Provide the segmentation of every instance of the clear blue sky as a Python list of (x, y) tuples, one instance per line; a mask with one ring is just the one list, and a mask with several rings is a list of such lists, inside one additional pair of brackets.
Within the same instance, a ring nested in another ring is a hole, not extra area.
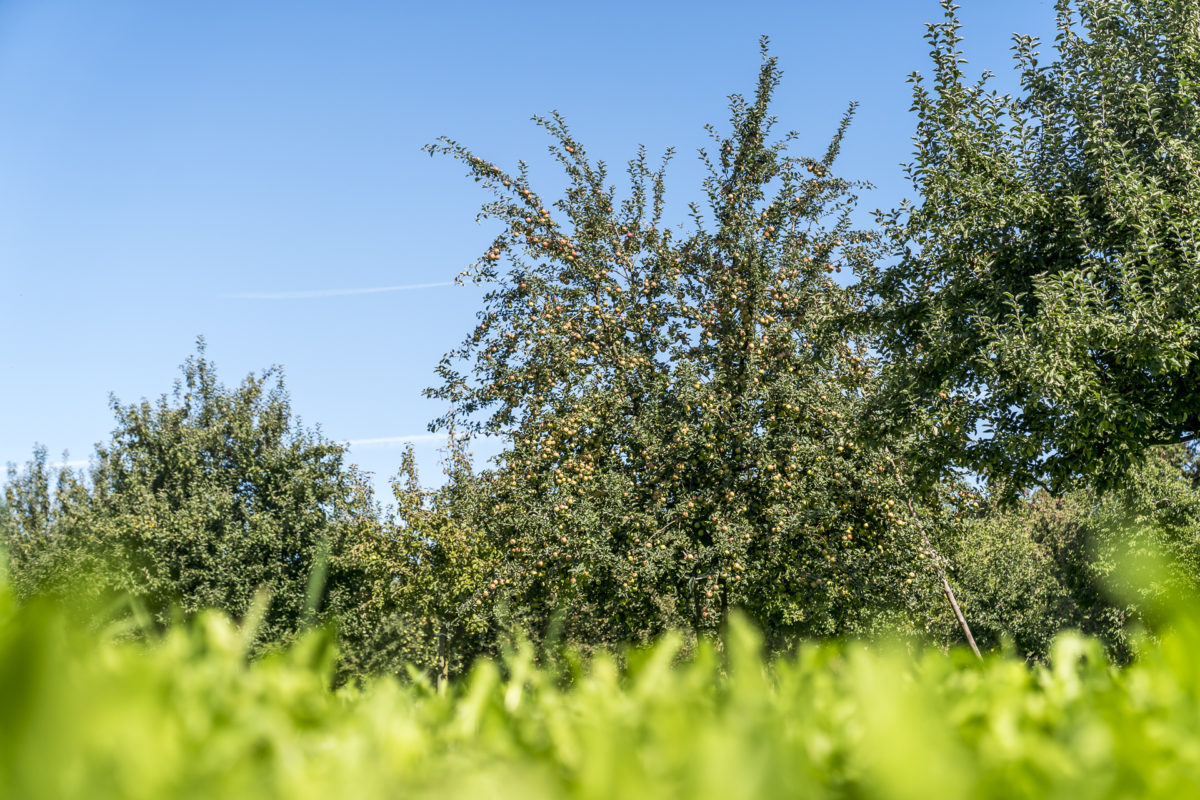
[[(358, 293), (347, 291), (447, 283), (483, 250), (496, 231), (473, 220), (483, 195), (455, 163), (421, 154), (421, 145), (447, 134), (504, 165), (526, 157), (545, 196), (563, 183), (543, 159), (547, 140), (528, 118), (557, 108), (593, 155), (620, 164), (642, 143), (656, 153), (673, 144), (679, 151), (667, 188), (676, 209), (695, 196), (700, 175), (692, 153), (705, 142), (704, 123), (725, 121), (727, 94), (752, 91), (759, 59), (758, 37), (767, 34), (786, 74), (775, 107), (782, 126), (803, 132), (802, 151), (819, 153), (851, 99), (862, 104), (843, 151), (842, 170), (879, 187), (863, 199), (864, 209), (890, 206), (906, 193), (899, 164), (908, 157), (913, 126), (906, 75), (929, 68), (923, 23), (941, 17), (936, 0), (857, 0), (846, 2), (431, 3), (82, 0), (3, 0), (0, 4), (0, 376), (0, 461), (25, 462), (35, 441), (83, 461), (112, 430), (109, 392), (128, 402), (168, 392), (200, 333), (227, 384), (271, 364), (283, 364), (295, 411), (330, 438), (352, 442), (352, 460), (374, 473), (381, 488), (399, 465), (400, 439), (414, 437), (425, 480), (436, 483), (439, 444), (427, 435), (426, 423), (444, 409), (420, 396), (440, 356), (470, 331), (481, 297), (474, 287), (444, 286)], [(1050, 0), (961, 0), (970, 67), (993, 69), (1008, 86), (1012, 32), (1050, 35), (1053, 9)]]

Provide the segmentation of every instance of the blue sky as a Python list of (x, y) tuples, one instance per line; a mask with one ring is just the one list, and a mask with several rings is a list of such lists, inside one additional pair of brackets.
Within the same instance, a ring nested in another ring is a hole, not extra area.
[[(908, 73), (929, 69), (923, 24), (941, 17), (935, 0), (859, 0), (855, 2), (603, 3), (203, 2), (5, 0), (0, 3), (0, 371), (0, 462), (25, 462), (35, 441), (82, 461), (112, 431), (109, 392), (128, 402), (168, 392), (200, 334), (227, 384), (274, 363), (283, 365), (295, 411), (330, 438), (352, 442), (351, 460), (374, 473), (381, 490), (399, 465), (401, 441), (412, 437), (425, 480), (436, 483), (440, 438), (427, 434), (426, 423), (445, 409), (420, 396), (440, 356), (470, 332), (482, 293), (451, 282), (489, 243), (496, 230), (473, 220), (484, 195), (455, 163), (422, 154), (421, 145), (447, 134), (504, 166), (526, 158), (543, 195), (563, 183), (545, 158), (547, 140), (528, 118), (557, 108), (592, 155), (619, 165), (643, 143), (654, 153), (678, 147), (667, 190), (676, 211), (696, 196), (700, 175), (693, 153), (706, 142), (703, 125), (725, 121), (727, 94), (753, 91), (760, 35), (769, 35), (785, 75), (774, 106), (782, 127), (801, 131), (800, 152), (819, 154), (850, 100), (861, 103), (840, 161), (843, 174), (877, 184), (862, 200), (863, 210), (891, 206), (907, 193), (900, 167), (912, 147)], [(1006, 87), (1012, 32), (1050, 35), (1053, 10), (1050, 0), (961, 0), (966, 50), (972, 69), (993, 69)], [(496, 449), (485, 441), (474, 448), (481, 459)]]

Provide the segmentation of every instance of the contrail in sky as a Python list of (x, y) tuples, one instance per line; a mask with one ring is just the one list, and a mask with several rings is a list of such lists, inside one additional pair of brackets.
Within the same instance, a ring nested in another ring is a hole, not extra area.
[[(440, 433), (423, 433), (413, 435), (355, 439), (344, 442), (351, 446), (384, 446), (413, 443), (426, 443), (431, 442), (448, 443), (448, 434)], [(496, 440), (500, 438), (495, 436), (478, 434), (469, 438), (474, 443), (482, 443)]]
[(356, 446), (391, 445), (398, 444), (430, 442), (434, 441), (443, 442), (447, 440), (447, 436), (443, 434), (436, 434), (426, 433), (407, 436), (400, 436), (358, 439), (348, 441), (347, 445)]
[(380, 287), (273, 292), (248, 292), (228, 294), (223, 296), (233, 299), (260, 300), (279, 300), (320, 298), (416, 290), (456, 285), (453, 281)]

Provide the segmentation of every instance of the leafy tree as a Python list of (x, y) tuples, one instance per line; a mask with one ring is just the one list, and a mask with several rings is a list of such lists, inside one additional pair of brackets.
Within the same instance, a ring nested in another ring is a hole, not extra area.
[(372, 535), (359, 538), (351, 548), (352, 559), (363, 568), (364, 605), (355, 611), (355, 626), (343, 626), (349, 672), (361, 675), (383, 673), (402, 674), (408, 664), (432, 674), (440, 691), (448, 679), (464, 674), (478, 656), (494, 654), (499, 632), (491, 600), (500, 593), (499, 549), (483, 535), (479, 524), (485, 499), (461, 440), (450, 435), (445, 484), (436, 490), (422, 487), (411, 447), (405, 450), (400, 471), (392, 485), (397, 505), (394, 515)]
[[(1147, 612), (1167, 593), (1193, 596), (1200, 587), (1200, 494), (1187, 475), (1194, 463), (1181, 445), (1155, 448), (1129, 472), (1121, 487), (1101, 495), (1087, 487), (1056, 496), (1039, 489), (1010, 506), (993, 505), (963, 526), (939, 531), (941, 548), (951, 556), (954, 575), (982, 646), (989, 648), (1007, 636), (1028, 659), (1045, 659), (1056, 634), (1073, 628), (1103, 640), (1116, 660), (1126, 661), (1133, 655), (1132, 629), (1154, 621)], [(1139, 563), (1148, 552), (1158, 554), (1173, 564), (1171, 581), (1158, 574), (1153, 582), (1144, 582)], [(937, 639), (956, 636), (955, 622), (947, 613), (929, 621)]]
[(4, 489), (3, 517), (0, 522), (0, 547), (5, 548), (11, 567), (12, 588), (19, 598), (26, 598), (51, 584), (79, 583), (83, 573), (89, 571), (82, 560), (69, 560), (61, 557), (68, 546), (68, 532), (73, 529), (79, 509), (86, 505), (87, 494), (81, 476), (65, 464), (56, 470), (49, 464), (46, 447), (38, 445), (34, 447), (33, 457), (20, 472), (11, 462), (7, 468), (7, 479)]
[[(7, 548), (9, 542), (15, 536), (16, 528), (14, 521), (6, 504), (2, 498), (0, 498), (0, 548)], [(7, 551), (0, 557), (5, 559), (5, 568), (7, 571)]]
[(39, 450), (23, 475), (11, 474), (5, 492), (17, 527), (9, 542), (15, 574), (33, 591), (79, 592), (85, 585), (94, 594), (120, 593), (135, 597), (157, 624), (166, 624), (178, 613), (189, 614), (208, 606), (241, 617), (262, 588), (270, 592), (270, 603), (259, 631), (262, 643), (288, 641), (304, 623), (357, 606), (360, 591), (357, 566), (347, 559), (347, 547), (373, 525), (373, 507), (365, 480), (343, 464), (344, 448), (302, 428), (292, 416), (281, 373), (273, 368), (229, 390), (221, 384), (201, 342), (198, 353), (188, 359), (172, 396), (125, 406), (112, 399), (117, 426), (109, 443), (97, 446), (87, 480), (66, 471), (58, 477), (56, 494), (51, 494), (44, 450)]
[(550, 151), (570, 181), (564, 197), (552, 203), (533, 190), (525, 165), (510, 173), (446, 138), (427, 149), (456, 158), (496, 197), (481, 214), (501, 221), (502, 232), (466, 276), (492, 287), (474, 332), (438, 367), (442, 383), (428, 392), (451, 406), (435, 425), (506, 437), (498, 468), (482, 477), (494, 504), (485, 526), (506, 553), (505, 595), (530, 631), (545, 631), (556, 617), (568, 638), (588, 644), (642, 641), (671, 626), (714, 632), (734, 605), (748, 609), (775, 637), (862, 629), (879, 609), (900, 608), (920, 564), (921, 542), (900, 511), (900, 487), (880, 450), (862, 448), (864, 398), (874, 392), (874, 368), (863, 341), (848, 327), (861, 307), (858, 293), (835, 282), (834, 273), (864, 269), (876, 256), (876, 242), (849, 222), (857, 185), (833, 173), (851, 112), (820, 159), (790, 155), (793, 132), (774, 139), (769, 104), (781, 74), (765, 43), (755, 96), (731, 98), (731, 132), (710, 131), (715, 147), (699, 154), (706, 167), (705, 204), (691, 206), (691, 233), (676, 233), (664, 220), (666, 159), (653, 170), (643, 149), (628, 165), (631, 194), (619, 201), (604, 162), (592, 162), (559, 115), (534, 119), (553, 139)]
[(1083, 478), (1110, 487), (1153, 445), (1197, 441), (1200, 431), (1200, 152), (1200, 7), (1190, 0), (1058, 0), (1054, 61), (1041, 62), (1034, 38), (1017, 36), (1014, 50), (1021, 89), (1014, 96), (989, 90), (987, 74), (973, 83), (964, 72), (956, 7), (944, 0), (945, 21), (928, 27), (933, 59), (932, 79), (913, 75), (917, 146), (907, 173), (920, 199), (881, 217), (899, 258), (893, 265), (867, 274), (866, 286), (874, 295), (880, 351), (890, 363), (888, 406), (879, 416), (898, 422), (915, 408), (941, 419), (940, 432), (929, 431), (931, 453), (984, 472), (996, 490), (1009, 496), (1033, 484), (1060, 490)]

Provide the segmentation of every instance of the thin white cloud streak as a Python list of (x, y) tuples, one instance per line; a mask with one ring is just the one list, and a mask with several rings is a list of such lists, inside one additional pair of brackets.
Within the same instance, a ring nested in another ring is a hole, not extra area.
[(417, 290), (450, 286), (456, 285), (454, 281), (380, 287), (277, 292), (249, 292), (226, 294), (225, 298), (248, 300), (281, 300), (323, 298), (371, 294)]
[[(349, 440), (345, 443), (353, 447), (389, 446), (406, 444), (441, 443), (448, 443), (448, 436), (444, 434), (423, 433), (406, 436), (400, 436), (368, 438)], [(471, 438), (477, 442), (490, 441), (497, 438), (493, 436), (476, 436)]]
[(431, 434), (427, 433), (408, 436), (399, 436), (357, 439), (347, 441), (347, 444), (353, 447), (386, 446), (413, 443), (442, 442), (447, 441), (447, 436), (440, 434)]

